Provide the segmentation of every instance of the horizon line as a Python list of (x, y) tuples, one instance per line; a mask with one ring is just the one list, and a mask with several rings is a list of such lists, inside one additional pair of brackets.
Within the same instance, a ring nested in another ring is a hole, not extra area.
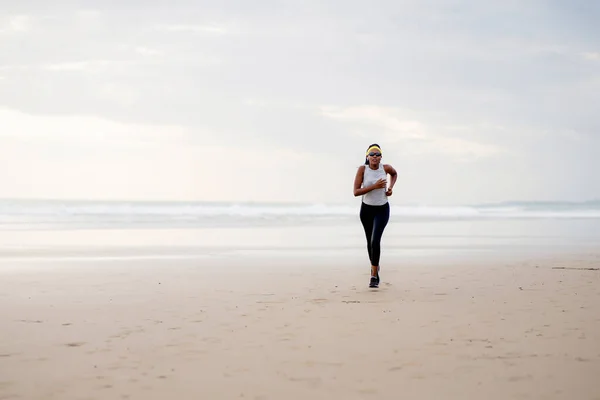
[[(5, 202), (9, 201), (18, 202), (32, 202), (36, 201), (43, 202), (69, 202), (124, 203), (167, 203), (182, 204), (186, 203), (223, 204), (247, 204), (280, 205), (349, 205), (360, 200), (360, 197), (351, 199), (346, 202), (320, 201), (309, 202), (307, 201), (276, 201), (254, 200), (203, 200), (197, 199), (193, 200), (161, 199), (126, 199), (122, 198), (104, 199), (80, 198), (26, 197), (0, 197), (0, 201)], [(600, 202), (600, 198), (592, 198), (584, 200), (565, 200), (561, 199), (531, 200), (521, 200), (511, 199), (476, 203), (472, 202), (466, 203), (451, 203), (439, 204), (436, 206), (488, 206), (514, 204), (546, 204), (550, 203), (573, 204), (583, 204)], [(405, 206), (428, 206), (428, 203), (404, 203)], [(392, 199), (389, 203), (393, 203)]]

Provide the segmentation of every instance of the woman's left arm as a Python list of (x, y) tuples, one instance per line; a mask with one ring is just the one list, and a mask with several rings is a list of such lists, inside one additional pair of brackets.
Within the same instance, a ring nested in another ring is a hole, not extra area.
[(388, 164), (384, 164), (384, 168), (385, 172), (391, 176), (391, 179), (390, 184), (386, 192), (386, 193), (389, 197), (392, 193), (393, 186), (394, 186), (397, 179), (397, 174), (396, 170), (392, 166)]

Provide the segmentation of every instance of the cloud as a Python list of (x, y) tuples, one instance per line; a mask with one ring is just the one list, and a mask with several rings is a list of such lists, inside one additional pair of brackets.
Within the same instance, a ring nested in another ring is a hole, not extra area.
[(15, 15), (7, 17), (4, 21), (0, 20), (0, 33), (23, 33), (30, 32), (33, 27), (34, 18), (29, 15)]
[(11, 64), (7, 64), (5, 65), (0, 65), (0, 71), (4, 71), (9, 72), (14, 71), (25, 70), (33, 67), (29, 65), (21, 65)]
[(225, 27), (221, 25), (215, 24), (198, 25), (178, 24), (173, 24), (171, 25), (161, 25), (157, 26), (158, 30), (170, 32), (181, 32), (200, 33), (216, 35), (225, 35), (231, 32)]
[(0, 118), (3, 122), (3, 128), (0, 134), (0, 139), (12, 138), (28, 141), (41, 141), (76, 144), (87, 144), (95, 146), (101, 143), (137, 144), (162, 146), (166, 143), (179, 142), (189, 137), (190, 133), (188, 129), (175, 125), (150, 125), (125, 123), (117, 122), (98, 117), (85, 115), (67, 116), (60, 115), (46, 116), (35, 116), (22, 112), (5, 108), (0, 108)]
[(69, 61), (60, 62), (33, 64), (16, 64), (0, 65), (0, 71), (13, 72), (21, 72), (34, 73), (38, 71), (56, 73), (71, 73), (94, 74), (103, 74), (109, 72), (113, 73), (120, 72), (125, 72), (141, 65), (150, 65), (156, 62), (151, 60), (124, 60), (91, 59), (87, 60)]
[(594, 61), (600, 61), (600, 52), (585, 52), (581, 54), (584, 59)]
[(351, 123), (355, 122), (362, 123), (366, 123), (383, 129), (388, 139), (392, 141), (404, 139), (413, 139), (424, 138), (424, 127), (421, 122), (402, 118), (402, 111), (388, 107), (372, 106), (360, 106), (343, 108), (326, 106), (321, 108), (322, 115), (338, 120)]
[(82, 9), (77, 11), (76, 12), (75, 14), (78, 19), (86, 20), (85, 21), (95, 20), (103, 16), (103, 12), (97, 9)]
[(49, 71), (70, 71), (93, 72), (98, 72), (106, 69), (106, 67), (115, 62), (114, 61), (104, 60), (84, 60), (86, 61), (63, 62), (59, 63), (47, 64), (41, 66), (42, 69)]
[(264, 108), (272, 105), (273, 104), (269, 104), (266, 100), (258, 98), (247, 98), (243, 100), (243, 104), (250, 106)]
[[(117, 199), (215, 200), (238, 199), (262, 201), (283, 201), (293, 199), (311, 200), (312, 194), (304, 189), (312, 181), (312, 176), (297, 176), (295, 172), (308, 166), (335, 168), (335, 161), (319, 159), (309, 152), (281, 149), (267, 154), (268, 162), (257, 162), (263, 148), (231, 143), (212, 144), (191, 140), (203, 136), (210, 138), (215, 134), (177, 125), (141, 124), (122, 123), (90, 116), (36, 116), (0, 107), (0, 120), (4, 123), (0, 135), (0, 197), (76, 198)], [(323, 190), (331, 190), (332, 182), (323, 182)]]
[[(406, 155), (439, 154), (450, 156), (459, 161), (471, 161), (496, 155), (502, 151), (500, 147), (453, 136), (454, 126), (440, 126), (436, 124), (415, 119), (410, 115), (415, 113), (394, 108), (369, 105), (364, 106), (345, 107), (334, 107), (328, 106), (320, 108), (323, 116), (356, 126), (351, 130), (356, 135), (366, 138), (379, 137), (382, 141), (393, 147), (402, 148), (402, 152)], [(474, 126), (467, 128), (463, 126), (460, 130), (475, 130)]]
[(143, 56), (153, 57), (154, 56), (161, 56), (165, 54), (162, 51), (147, 47), (143, 46), (138, 46), (133, 50), (137, 53)]
[[(155, 155), (168, 165), (168, 155), (178, 160), (190, 156), (189, 165), (181, 168), (206, 168), (205, 162), (191, 162), (195, 158), (213, 160), (213, 154), (181, 148), (206, 149), (243, 170), (242, 159), (254, 167), (268, 155), (271, 169), (287, 168), (285, 158), (275, 158), (275, 154), (306, 154), (305, 164), (288, 171), (300, 188), (315, 188), (304, 195), (338, 200), (348, 193), (343, 183), (337, 192), (327, 184), (312, 183), (327, 159), (331, 174), (342, 177), (362, 159), (364, 145), (380, 140), (390, 160), (404, 169), (403, 186), (414, 201), (433, 198), (446, 201), (515, 197), (587, 196), (600, 193), (593, 174), (600, 166), (595, 150), (598, 146), (600, 95), (598, 33), (598, 7), (591, 1), (561, 2), (479, 2), (431, 0), (381, 0), (372, 8), (357, 0), (285, 2), (196, 2), (187, 0), (169, 8), (157, 2), (87, 0), (79, 8), (65, 2), (40, 2), (27, 10), (20, 1), (6, 2), (0, 22), (3, 60), (0, 66), (0, 106), (26, 111), (20, 124), (46, 133), (41, 142), (60, 152), (62, 143), (103, 148), (107, 155), (116, 149), (139, 150), (145, 142), (157, 152), (141, 151), (138, 158)], [(270, 196), (247, 174), (248, 192), (232, 193), (232, 197)], [(170, 144), (149, 138), (148, 126), (175, 137)], [(473, 182), (493, 182), (494, 188), (479, 189)], [(123, 138), (100, 136), (102, 132), (122, 132)], [(53, 120), (44, 118), (51, 115), (82, 118)], [(152, 166), (140, 161), (139, 175)], [(439, 180), (448, 182), (447, 190), (440, 189)], [(8, 117), (2, 113), (2, 135)], [(515, 176), (529, 183), (515, 184)], [(0, 149), (11, 147), (3, 140)], [(75, 133), (63, 134), (60, 127)], [(565, 176), (559, 185), (555, 177)]]
[(154, 60), (149, 57), (149, 50), (146, 49), (147, 54), (145, 59), (130, 60), (126, 59), (95, 59), (49, 63), (38, 65), (19, 66), (18, 68), (25, 69), (35, 68), (51, 72), (77, 72), (89, 74), (118, 73), (130, 73), (142, 65), (148, 66), (161, 62), (158, 60)]
[[(489, 145), (454, 137), (449, 137), (437, 136), (426, 139), (425, 144), (421, 146), (422, 150), (421, 153), (436, 152), (442, 154), (447, 154), (453, 156), (459, 161), (472, 161), (481, 158), (491, 157), (500, 153), (501, 149), (497, 146)], [(415, 145), (419, 146), (419, 142)]]

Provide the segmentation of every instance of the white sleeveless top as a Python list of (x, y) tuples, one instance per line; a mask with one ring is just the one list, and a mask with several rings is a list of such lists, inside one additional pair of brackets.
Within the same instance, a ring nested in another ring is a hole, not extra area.
[[(384, 169), (383, 163), (380, 163), (378, 169), (376, 170), (371, 169), (369, 165), (365, 165), (365, 168), (363, 178), (363, 187), (366, 187), (376, 183), (380, 179), (387, 179), (387, 174)], [(362, 200), (365, 204), (372, 205), (385, 205), (388, 201), (386, 194), (386, 188), (378, 188), (380, 189), (375, 189), (367, 193), (362, 196)]]

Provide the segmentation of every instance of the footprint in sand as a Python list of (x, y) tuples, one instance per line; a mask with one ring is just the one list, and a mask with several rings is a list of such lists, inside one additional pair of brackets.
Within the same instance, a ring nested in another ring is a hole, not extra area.
[(65, 344), (67, 347), (79, 347), (84, 345), (86, 343), (84, 342), (73, 342)]
[(361, 389), (357, 391), (361, 394), (368, 395), (374, 395), (378, 393), (377, 389)]
[[(4, 382), (0, 382), (0, 389), (7, 389), (14, 385), (14, 383), (13, 382), (3, 381)], [(7, 398), (11, 398), (10, 394)], [(14, 396), (14, 398), (17, 398), (17, 396)], [(5, 397), (0, 397), (0, 398), (4, 398)]]
[(530, 380), (534, 378), (530, 375), (515, 375), (517, 376), (512, 376), (507, 379), (511, 382), (516, 382), (526, 380)]

